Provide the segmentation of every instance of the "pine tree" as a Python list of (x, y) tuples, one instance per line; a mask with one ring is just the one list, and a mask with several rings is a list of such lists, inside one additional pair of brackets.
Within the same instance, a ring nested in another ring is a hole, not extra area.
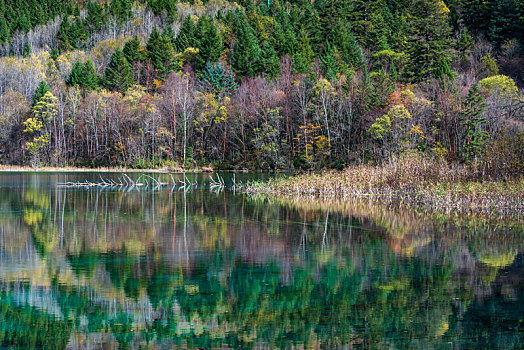
[(276, 51), (270, 43), (267, 40), (262, 46), (261, 50), (262, 54), (261, 53), (261, 58), (265, 73), (268, 77), (273, 78), (277, 76), (280, 72), (280, 61)]
[(10, 38), (10, 34), (8, 26), (6, 21), (5, 18), (0, 18), (0, 44), (8, 42)]
[(78, 20), (73, 23), (73, 24), (70, 29), (69, 34), (69, 39), (71, 43), (71, 45), (75, 48), (82, 48), (86, 46), (87, 45), (88, 35), (82, 22), (82, 21)]
[(19, 29), (24, 32), (28, 32), (32, 27), (30, 19), (30, 16), (26, 13), (28, 12), (24, 12), (24, 14), (23, 12), (19, 18), (18, 26), (18, 30)]
[(83, 80), (84, 76), (84, 65), (80, 62), (76, 62), (73, 67), (69, 78), (66, 82), (69, 85), (82, 85)]
[(443, 1), (435, 0), (416, 0), (412, 6), (407, 20), (409, 27), (408, 41), (410, 70), (409, 73), (415, 81), (419, 81), (429, 77), (434, 76), (442, 60), (449, 61), (449, 51), (451, 47), (451, 30), (448, 16), (449, 10)]
[(60, 26), (59, 31), (57, 35), (58, 44), (58, 48), (61, 53), (68, 51), (70, 51), (72, 48), (69, 36), (70, 34), (70, 25), (68, 17), (64, 17)]
[(360, 68), (363, 64), (363, 58), (362, 51), (356, 39), (350, 31), (342, 27), (341, 26), (339, 33), (337, 43), (337, 47), (340, 47), (341, 53), (342, 58), (344, 62), (352, 66), (352, 68), (356, 70)]
[(202, 73), (198, 85), (200, 90), (207, 93), (213, 93), (220, 98), (221, 97), (229, 95), (238, 89), (233, 73), (229, 67), (226, 67), (221, 63), (214, 64), (208, 63)]
[(325, 76), (329, 81), (335, 78), (338, 71), (337, 66), (337, 58), (335, 53), (335, 49), (332, 46), (329, 41), (326, 41), (322, 54), (320, 58), (324, 66)]
[(99, 79), (95, 69), (92, 61), (88, 60), (84, 65), (80, 62), (76, 62), (72, 70), (71, 74), (69, 78), (66, 82), (69, 85), (75, 85), (92, 90), (97, 88)]
[(33, 101), (32, 106), (36, 105), (41, 98), (48, 92), (50, 92), (50, 88), (45, 80), (41, 80), (33, 96)]
[(176, 61), (173, 47), (169, 39), (169, 38), (162, 36), (156, 28), (155, 28), (151, 34), (146, 47), (150, 61), (157, 74), (160, 79), (164, 79), (168, 73), (173, 72), (176, 68)]
[(90, 1), (87, 5), (87, 13), (85, 21), (86, 27), (87, 30), (92, 33), (96, 31), (100, 30), (106, 21), (104, 13), (104, 10), (102, 5), (95, 1)]
[(487, 130), (486, 132), (487, 120), (483, 117), (483, 113), (486, 106), (483, 98), (477, 85), (475, 84), (470, 90), (464, 104), (464, 110), (461, 114), (461, 126), (463, 127), (462, 148), (461, 152), (464, 161), (469, 162), (484, 151), (484, 147), (489, 137)]
[(85, 73), (84, 82), (84, 86), (89, 89), (93, 90), (97, 88), (99, 84), (99, 77), (96, 71), (94, 64), (91, 60), (87, 60), (84, 65), (84, 75)]
[(493, 2), (491, 9), (491, 17), (489, 22), (489, 26), (487, 31), (487, 35), (490, 41), (499, 46), (505, 41), (516, 37), (520, 34), (522, 37), (520, 18), (520, 4), (518, 0), (498, 0)]
[(191, 16), (187, 16), (184, 20), (178, 36), (175, 41), (175, 46), (178, 52), (182, 52), (189, 47), (196, 47), (197, 45), (195, 37), (195, 32), (196, 28)]
[(231, 59), (233, 70), (240, 75), (247, 75), (252, 76), (261, 71), (261, 52), (258, 41), (253, 30), (245, 17), (240, 17), (242, 18), (237, 29), (236, 34), (237, 36)]
[(121, 49), (117, 49), (113, 54), (109, 63), (104, 73), (104, 76), (102, 82), (103, 86), (110, 90), (115, 90), (124, 93), (128, 88), (132, 86), (134, 82), (130, 64), (127, 61)]
[(196, 58), (196, 65), (199, 70), (204, 68), (208, 62), (213, 63), (217, 62), (220, 55), (223, 49), (222, 41), (217, 29), (207, 16), (201, 16), (197, 24), (196, 31), (196, 39), (198, 42), (198, 46), (199, 52)]
[(134, 38), (126, 42), (124, 46), (123, 51), (125, 57), (130, 64), (133, 65), (134, 63), (142, 60), (141, 46), (140, 41), (136, 35)]
[(26, 44), (24, 47), (23, 53), (23, 57), (26, 58), (30, 56), (32, 52), (31, 44), (27, 43)]
[(111, 0), (109, 7), (109, 12), (117, 19), (120, 24), (122, 24), (126, 21), (132, 18), (133, 13), (132, 12), (132, 0)]

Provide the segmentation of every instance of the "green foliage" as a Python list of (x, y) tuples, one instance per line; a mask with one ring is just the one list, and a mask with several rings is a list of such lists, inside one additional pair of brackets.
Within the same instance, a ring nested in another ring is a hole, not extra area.
[(187, 16), (184, 20), (180, 29), (179, 35), (177, 37), (175, 41), (175, 46), (178, 52), (182, 52), (189, 47), (197, 47), (197, 42), (195, 36), (195, 32), (196, 30), (195, 25), (191, 16)]
[(223, 50), (222, 40), (217, 29), (208, 17), (204, 15), (199, 18), (195, 30), (195, 39), (197, 43), (196, 47), (198, 48), (199, 52), (196, 58), (196, 65), (197, 69), (202, 70), (209, 63), (213, 64), (217, 61)]
[(124, 93), (127, 89), (133, 85), (134, 81), (132, 74), (131, 68), (122, 51), (123, 50), (117, 49), (113, 54), (109, 63), (105, 71), (104, 76), (102, 80), (102, 85), (110, 90), (115, 90), (119, 92)]
[(123, 51), (125, 57), (128, 62), (132, 65), (135, 63), (144, 59), (141, 46), (140, 41), (136, 35), (134, 38), (126, 42), (124, 46)]
[(227, 96), (236, 91), (238, 87), (234, 77), (233, 73), (229, 67), (226, 67), (221, 63), (214, 64), (208, 63), (205, 69), (202, 73), (200, 78), (199, 85), (202, 92), (214, 94), (218, 96)]
[(23, 57), (26, 58), (30, 56), (32, 52), (31, 46), (28, 42), (24, 47), (23, 53)]
[(260, 49), (259, 42), (252, 28), (249, 24), (246, 17), (241, 15), (240, 22), (236, 31), (236, 43), (232, 50), (233, 50), (231, 61), (233, 70), (240, 75), (254, 76), (261, 71), (261, 59), (262, 53)]
[(480, 58), (480, 70), (478, 74), (479, 78), (483, 79), (486, 78), (494, 76), (499, 75), (499, 68), (496, 59), (494, 58), (489, 54)]
[(75, 85), (92, 90), (97, 89), (99, 82), (99, 78), (96, 72), (93, 62), (89, 60), (84, 64), (80, 62), (76, 62), (73, 68), (70, 76), (67, 82), (70, 85)]
[(146, 47), (149, 59), (159, 78), (164, 79), (171, 72), (175, 71), (177, 65), (173, 47), (169, 38), (163, 35), (155, 28), (152, 33), (147, 43)]
[(48, 85), (46, 81), (42, 80), (39, 84), (33, 96), (33, 106), (37, 104), (42, 97), (48, 92), (50, 91), (50, 87)]
[(442, 0), (418, 0), (413, 2), (407, 15), (407, 22), (409, 27), (408, 36), (409, 73), (415, 81), (423, 80), (433, 76), (440, 77), (449, 73), (449, 56), (451, 33), (448, 16), (449, 10)]
[(462, 156), (465, 162), (470, 162), (484, 152), (486, 143), (489, 138), (489, 134), (486, 129), (487, 125), (487, 120), (484, 118), (483, 113), (486, 106), (480, 91), (477, 85), (474, 85), (470, 90), (464, 104), (464, 111), (462, 112), (461, 125), (464, 130), (463, 135)]

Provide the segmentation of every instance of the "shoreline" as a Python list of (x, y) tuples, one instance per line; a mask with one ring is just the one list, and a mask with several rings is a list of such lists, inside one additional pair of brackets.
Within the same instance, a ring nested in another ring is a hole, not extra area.
[[(427, 209), (435, 211), (442, 211), (448, 214), (452, 212), (472, 212), (490, 214), (513, 215), (524, 215), (524, 194), (520, 192), (518, 196), (513, 196), (513, 189), (503, 190), (477, 199), (474, 192), (466, 193), (452, 190), (442, 195), (431, 195), (422, 191), (381, 193), (377, 192), (353, 192), (345, 191), (337, 193), (333, 192), (288, 190), (282, 189), (278, 181), (268, 186), (255, 184), (248, 188), (247, 193), (268, 196), (279, 199), (312, 200), (336, 201), (369, 200), (379, 203), (388, 204), (393, 202), (421, 209)], [(524, 180), (511, 182), (511, 186), (519, 186), (524, 192)], [(463, 187), (474, 186), (479, 183), (460, 183), (455, 185)], [(500, 182), (493, 182), (489, 185), (500, 185)], [(450, 184), (438, 184), (446, 186)]]
[(68, 167), (44, 167), (36, 168), (27, 166), (10, 166), (0, 165), (0, 173), (7, 173), (11, 172), (16, 173), (16, 172), (23, 173), (35, 172), (50, 173), (56, 172), (57, 173), (65, 173), (69, 172), (74, 173), (92, 173), (96, 172), (115, 173), (121, 173), (126, 172), (131, 173), (135, 172), (164, 173), (211, 173), (216, 171), (209, 167), (194, 168), (188, 169), (169, 169), (165, 168), (157, 169), (159, 168), (142, 169), (128, 168), (110, 167), (90, 168)]
[(502, 178), (482, 176), (466, 167), (451, 166), (416, 156), (405, 158), (384, 166), (369, 166), (365, 165), (353, 166), (341, 171), (324, 171), (320, 173), (304, 174), (282, 178), (272, 179), (266, 182), (254, 182), (247, 188), (248, 192), (280, 197), (339, 199), (366, 198), (388, 201), (397, 201), (413, 206), (439, 210), (464, 212), (469, 211), (506, 214), (524, 214), (524, 176), (516, 175), (512, 177)]

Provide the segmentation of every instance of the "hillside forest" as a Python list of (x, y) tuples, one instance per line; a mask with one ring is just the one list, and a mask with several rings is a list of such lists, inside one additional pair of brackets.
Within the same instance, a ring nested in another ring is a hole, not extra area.
[(9, 165), (152, 168), (168, 168), (212, 165), (215, 169), (300, 170), (343, 167), (353, 164), (379, 164), (407, 152), (417, 152), (455, 164), (488, 164), (499, 173), (520, 173), (524, 168), (524, 0), (372, 0), (204, 1), (146, 0), (136, 1), (6, 0), (0, 2), (0, 163)]

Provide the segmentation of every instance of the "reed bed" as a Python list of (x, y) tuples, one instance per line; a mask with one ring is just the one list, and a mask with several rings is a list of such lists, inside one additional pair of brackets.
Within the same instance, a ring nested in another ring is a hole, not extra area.
[(492, 210), (524, 213), (524, 176), (508, 179), (494, 179), (476, 172), (465, 166), (451, 165), (415, 154), (407, 154), (381, 166), (371, 166), (365, 165), (350, 167), (342, 171), (328, 171), (320, 173), (306, 174), (251, 184), (247, 191), (287, 196), (309, 196), (342, 198), (363, 196), (381, 198), (390, 198), (435, 208), (474, 209), (484, 211)]

